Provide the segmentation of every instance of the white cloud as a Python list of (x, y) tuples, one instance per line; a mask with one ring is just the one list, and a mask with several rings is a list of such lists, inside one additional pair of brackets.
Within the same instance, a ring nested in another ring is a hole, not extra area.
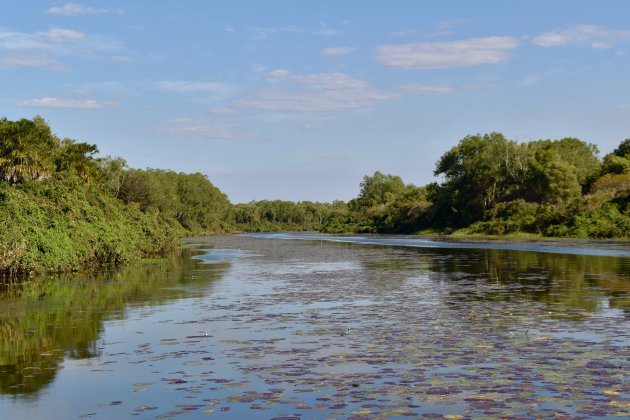
[(348, 89), (355, 90), (364, 90), (369, 88), (369, 84), (362, 80), (354, 79), (343, 73), (322, 73), (318, 74), (300, 75), (291, 76), (291, 79), (301, 84), (309, 85), (309, 86), (320, 89), (335, 90), (344, 90)]
[(391, 34), (392, 36), (401, 37), (413, 35), (415, 35), (418, 33), (417, 30), (413, 29), (409, 30), (406, 30), (394, 32)]
[(337, 34), (337, 31), (333, 28), (329, 26), (326, 22), (320, 22), (319, 24), (319, 28), (313, 32), (314, 35), (327, 36), (332, 36)]
[(121, 55), (112, 55), (108, 57), (109, 60), (113, 62), (125, 62), (130, 61), (130, 57), (129, 56)]
[(184, 81), (160, 81), (158, 84), (158, 88), (162, 91), (166, 92), (187, 93), (197, 92), (210, 93), (227, 93), (232, 90), (230, 86), (225, 84), (212, 82)]
[(403, 86), (402, 91), (406, 93), (415, 94), (446, 94), (451, 93), (455, 90), (452, 86), (446, 85), (441, 85), (419, 84), (412, 84)]
[(508, 59), (512, 50), (519, 46), (516, 38), (493, 36), (495, 37), (474, 38), (454, 41), (413, 43), (379, 46), (375, 60), (390, 67), (408, 69), (440, 69), (500, 63)]
[(212, 115), (228, 115), (236, 113), (236, 112), (233, 108), (227, 107), (213, 107), (208, 110), (208, 113)]
[(95, 57), (95, 51), (106, 51), (110, 52), (119, 49), (118, 45), (113, 41), (97, 36), (89, 37), (84, 33), (68, 29), (57, 28), (44, 32), (27, 33), (16, 32), (0, 29), (0, 66), (5, 68), (14, 67), (31, 67), (46, 68), (56, 70), (64, 70), (68, 68), (59, 62), (58, 58), (66, 56), (80, 57), (84, 56)]
[(235, 105), (245, 108), (252, 108), (267, 111), (292, 112), (330, 112), (367, 107), (385, 101), (396, 99), (408, 94), (432, 94), (451, 93), (452, 87), (445, 85), (409, 85), (398, 89), (386, 90), (379, 90), (372, 87), (368, 82), (354, 78), (342, 73), (326, 73), (299, 75), (295, 75), (286, 70), (282, 69), (270, 73), (294, 83), (297, 89), (260, 89), (248, 98), (238, 101)]
[(234, 128), (234, 124), (228, 121), (213, 121), (207, 122), (198, 120), (193, 118), (183, 117), (178, 117), (167, 122), (171, 125), (167, 128), (157, 130), (158, 134), (169, 137), (195, 139), (200, 140), (256, 140), (256, 135), (252, 133), (243, 133)]
[(297, 83), (320, 89), (360, 89), (368, 87), (367, 82), (361, 80), (353, 79), (342, 73), (323, 73), (303, 75), (292, 75), (287, 69), (277, 69), (265, 74), (265, 77), (269, 79), (288, 79)]
[(206, 140), (233, 140), (239, 137), (232, 131), (230, 127), (222, 125), (181, 125), (183, 126), (166, 129), (162, 133), (169, 136)]
[(568, 45), (573, 44), (585, 44), (597, 49), (605, 49), (612, 48), (617, 42), (626, 42), (630, 41), (630, 30), (614, 30), (603, 26), (589, 25), (575, 25), (563, 29), (547, 32), (535, 37), (532, 41), (535, 45), (546, 47), (551, 47)]
[(610, 49), (614, 47), (614, 44), (613, 44), (609, 42), (598, 41), (594, 41), (591, 45), (593, 49)]
[(236, 102), (240, 107), (252, 108), (270, 111), (324, 112), (359, 108), (375, 104), (375, 103), (397, 97), (397, 94), (377, 91), (372, 89), (351, 91), (344, 90), (308, 91), (294, 91), (275, 89), (263, 89), (256, 92), (251, 98)]
[(267, 39), (271, 35), (282, 33), (288, 33), (293, 34), (302, 33), (303, 31), (302, 29), (297, 27), (291, 26), (286, 26), (284, 27), (275, 28), (271, 27), (255, 27), (250, 29), (254, 32), (252, 39), (257, 40), (263, 40)]
[(105, 82), (85, 83), (79, 85), (71, 92), (76, 95), (87, 96), (94, 96), (95, 94), (102, 95), (102, 94), (109, 95), (126, 96), (130, 93), (130, 89), (124, 84), (119, 82), (114, 81), (112, 82)]
[(41, 98), (32, 99), (20, 102), (17, 106), (24, 107), (60, 108), (83, 109), (97, 109), (107, 107), (115, 107), (118, 105), (113, 102), (105, 102), (92, 99), (88, 99), (82, 100), (61, 98), (45, 97)]
[(290, 74), (289, 70), (283, 69), (277, 69), (267, 73), (264, 75), (266, 78), (273, 79), (279, 79), (288, 77)]
[(185, 117), (180, 117), (169, 120), (168, 122), (172, 124), (190, 124), (195, 122), (195, 120), (191, 118)]
[(39, 54), (27, 55), (29, 54), (20, 54), (18, 55), (11, 55), (4, 57), (0, 57), (0, 68), (15, 68), (19, 67), (42, 68), (53, 68), (61, 71), (63, 67), (59, 62), (52, 58)]
[(60, 44), (70, 44), (77, 43), (84, 40), (85, 36), (83, 33), (67, 29), (52, 29), (47, 32), (26, 33), (6, 31), (0, 29), (0, 49), (14, 50), (41, 49), (49, 49), (60, 48)]
[(451, 20), (446, 20), (438, 22), (437, 26), (439, 30), (445, 30), (454, 28), (463, 25), (470, 23), (472, 21), (469, 19), (449, 19)]
[(55, 6), (48, 9), (43, 13), (48, 14), (70, 16), (90, 14), (106, 14), (110, 12), (110, 9), (88, 7), (83, 5), (72, 3), (68, 3), (62, 6)]
[(85, 34), (76, 31), (65, 29), (53, 29), (45, 34), (46, 39), (51, 42), (56, 44), (63, 43), (69, 43), (81, 41), (85, 39)]
[(357, 48), (347, 47), (332, 47), (334, 48), (329, 48), (323, 49), (320, 53), (321, 55), (326, 56), (335, 56), (346, 55), (351, 53), (357, 51)]

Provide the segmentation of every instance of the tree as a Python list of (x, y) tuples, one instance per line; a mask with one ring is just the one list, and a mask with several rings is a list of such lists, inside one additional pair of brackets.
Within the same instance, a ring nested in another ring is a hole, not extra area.
[(471, 135), (466, 137), (442, 156), (437, 163), (434, 174), (445, 176), (445, 181), (438, 190), (432, 189), (432, 196), (439, 208), (443, 222), (460, 226), (464, 226), (483, 218), (485, 213), (498, 203), (522, 197), (529, 175), (529, 153), (526, 147), (506, 139), (500, 132), (482, 135)]
[(71, 139), (65, 139), (61, 141), (59, 150), (55, 162), (57, 172), (68, 171), (76, 174), (88, 182), (96, 179), (99, 175), (99, 169), (93, 156), (99, 152), (97, 146), (85, 143), (79, 143)]
[(545, 168), (544, 173), (547, 183), (547, 201), (554, 204), (563, 204), (570, 203), (581, 196), (581, 189), (576, 172), (571, 165), (562, 161), (556, 160), (549, 163)]
[(113, 158), (109, 156), (97, 159), (96, 163), (103, 177), (103, 182), (108, 189), (116, 198), (120, 198), (121, 189), (125, 181), (125, 177), (127, 173), (127, 163), (123, 158), (119, 157)]
[(10, 121), (5, 118), (0, 119), (0, 179), (12, 184), (30, 180), (40, 180), (50, 177), (56, 169), (54, 159), (55, 154), (59, 148), (59, 141), (52, 133), (49, 126), (41, 117), (37, 116), (33, 120), (23, 119), (16, 121)]
[[(602, 168), (602, 174), (619, 174), (630, 173), (630, 159), (613, 154), (609, 154), (604, 157)], [(630, 154), (626, 155), (630, 157)]]
[(585, 186), (594, 180), (598, 174), (601, 164), (598, 155), (599, 151), (596, 145), (574, 138), (568, 137), (560, 140), (540, 140), (529, 143), (534, 153), (539, 163), (551, 162), (556, 160), (561, 161), (570, 165), (575, 173), (578, 181), (581, 186)]
[(377, 170), (372, 176), (364, 176), (360, 185), (361, 189), (356, 204), (360, 207), (371, 207), (382, 204), (387, 204), (392, 202), (402, 194), (405, 190), (405, 185), (400, 177), (389, 174), (384, 174)]
[(614, 155), (620, 157), (627, 158), (625, 159), (630, 159), (630, 139), (624, 139), (620, 144), (613, 152)]

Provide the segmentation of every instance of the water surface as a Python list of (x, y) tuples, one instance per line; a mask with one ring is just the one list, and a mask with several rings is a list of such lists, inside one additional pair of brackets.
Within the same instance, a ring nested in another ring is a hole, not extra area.
[(259, 236), (195, 238), (179, 258), (87, 276), (78, 274), (32, 279), (29, 283), (4, 287), (0, 297), (0, 418), (34, 419), (67, 418), (236, 418), (490, 418), (614, 417), (630, 415), (630, 259), (618, 253), (595, 255), (591, 252), (555, 253), (481, 247), (408, 247), (390, 243), (327, 242), (320, 237), (297, 240)]

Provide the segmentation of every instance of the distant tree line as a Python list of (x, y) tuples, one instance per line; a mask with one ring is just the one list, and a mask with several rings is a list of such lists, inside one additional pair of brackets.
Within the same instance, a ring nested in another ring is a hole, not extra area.
[(332, 232), (387, 232), (410, 233), (421, 231), (452, 233), (501, 235), (523, 233), (547, 236), (565, 236), (587, 238), (630, 238), (630, 139), (625, 140), (611, 153), (599, 159), (597, 146), (572, 138), (558, 140), (540, 140), (521, 143), (507, 139), (500, 133), (467, 136), (443, 155), (437, 162), (434, 175), (442, 177), (443, 181), (420, 187), (405, 185), (400, 177), (377, 172), (373, 175), (364, 177), (358, 197), (350, 201), (346, 214), (328, 220), (323, 229)]
[(201, 173), (188, 174), (158, 169), (131, 169), (122, 158), (96, 157), (99, 149), (94, 145), (56, 137), (42, 117), (14, 121), (0, 118), (0, 273), (73, 270), (87, 264), (116, 264), (174, 249), (182, 236), (244, 231), (316, 230), (327, 232), (478, 234), (502, 235), (523, 233), (536, 235), (593, 238), (630, 238), (630, 139), (625, 140), (611, 153), (600, 159), (596, 146), (574, 138), (519, 143), (498, 133), (467, 136), (438, 160), (434, 173), (443, 182), (420, 186), (407, 184), (398, 176), (377, 172), (362, 179), (359, 196), (347, 202), (337, 201), (331, 203), (275, 201), (265, 200), (235, 205)]

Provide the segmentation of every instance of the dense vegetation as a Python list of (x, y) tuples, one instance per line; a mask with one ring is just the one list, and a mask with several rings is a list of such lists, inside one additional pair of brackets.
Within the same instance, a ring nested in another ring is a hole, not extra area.
[(226, 197), (201, 174), (180, 174), (169, 171), (127, 169), (122, 159), (96, 158), (97, 146), (56, 137), (42, 118), (36, 117), (32, 120), (11, 121), (0, 118), (0, 273), (18, 274), (36, 271), (60, 271), (75, 270), (86, 264), (118, 264), (146, 256), (166, 252), (177, 246), (180, 236), (224, 231), (230, 224), (231, 205)]
[(249, 232), (290, 231), (310, 231), (321, 230), (328, 221), (336, 217), (340, 217), (346, 213), (347, 209), (345, 203), (338, 201), (333, 202), (332, 204), (306, 201), (300, 202), (294, 202), (277, 200), (271, 201), (264, 200), (243, 204), (236, 204), (233, 208), (235, 226), (237, 230)]
[(424, 230), (443, 233), (484, 234), (502, 235), (520, 233), (549, 236), (565, 236), (585, 238), (630, 238), (630, 139), (624, 140), (615, 151), (600, 160), (596, 146), (574, 138), (534, 141), (522, 143), (506, 139), (502, 134), (492, 134), (467, 136), (438, 160), (434, 174), (443, 177), (443, 182), (420, 187), (405, 185), (400, 177), (377, 172), (372, 176), (364, 177), (359, 196), (349, 202), (347, 212), (340, 218), (331, 218), (323, 228), (328, 231), (385, 232), (409, 233)]
[(502, 235), (523, 233), (535, 235), (592, 238), (630, 238), (630, 139), (625, 140), (611, 153), (600, 159), (596, 146), (574, 138), (518, 143), (497, 133), (467, 136), (440, 158), (433, 173), (443, 181), (423, 186), (406, 185), (399, 176), (379, 172), (363, 178), (358, 196), (348, 202), (318, 203), (314, 202), (262, 201), (232, 205), (226, 196), (201, 173), (187, 174), (155, 169), (129, 169), (122, 158), (96, 157), (98, 151), (95, 145), (57, 138), (42, 117), (14, 121), (0, 118), (0, 273), (75, 270), (86, 264), (118, 264), (145, 256), (166, 252), (175, 247), (181, 236), (237, 231), (315, 230), (338, 233), (347, 232), (413, 233), (417, 232)]

